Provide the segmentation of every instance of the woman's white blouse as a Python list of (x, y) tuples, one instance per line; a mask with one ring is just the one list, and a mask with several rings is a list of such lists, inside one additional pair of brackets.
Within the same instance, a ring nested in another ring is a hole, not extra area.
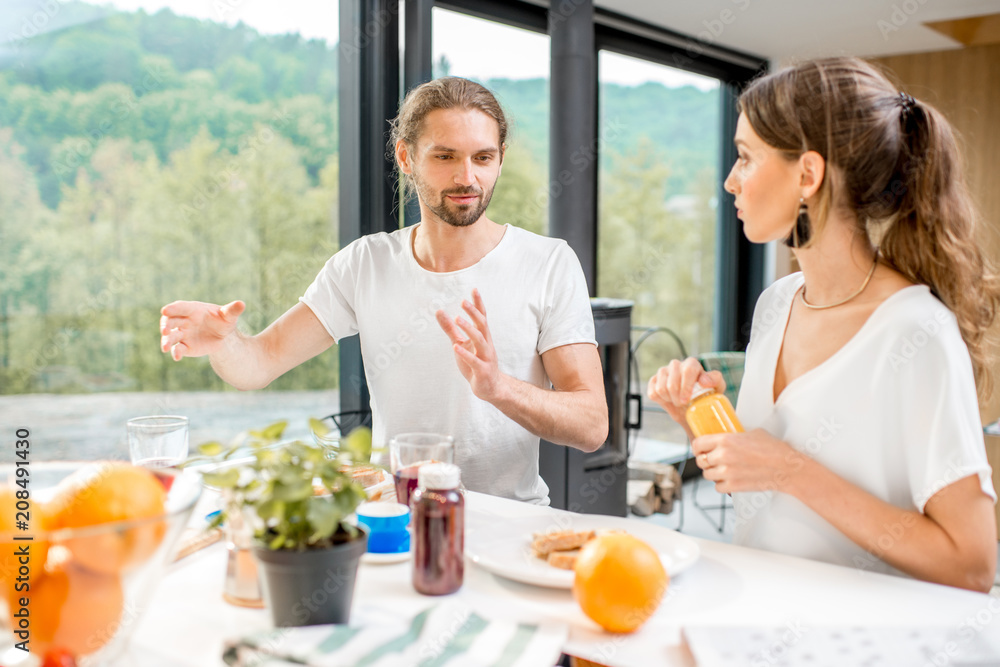
[[(800, 272), (777, 281), (761, 295), (755, 309), (744, 375), (736, 408), (745, 429), (762, 428), (873, 495), (903, 509), (922, 511), (928, 499), (943, 487), (971, 475), (978, 475), (983, 492), (996, 500), (986, 455), (971, 361), (953, 314), (923, 285), (912, 286), (895, 293), (879, 305), (855, 336), (826, 361), (789, 383), (774, 402), (773, 391), (774, 374), (792, 301), (804, 281)], [(794, 497), (773, 491), (732, 494), (736, 512), (735, 543), (872, 571), (902, 574), (879, 559), (909, 526), (888, 524), (876, 542), (860, 547)]]

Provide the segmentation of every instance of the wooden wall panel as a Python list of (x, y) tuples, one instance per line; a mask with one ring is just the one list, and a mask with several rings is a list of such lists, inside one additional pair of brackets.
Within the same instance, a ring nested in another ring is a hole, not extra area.
[[(886, 57), (872, 60), (886, 67), (897, 77), (903, 90), (918, 98), (928, 101), (943, 112), (961, 136), (967, 167), (967, 175), (972, 192), (983, 218), (981, 242), (995, 263), (1000, 267), (1000, 45), (988, 45), (946, 51)], [(1000, 415), (1000, 357), (994, 365), (994, 395), (980, 407), (984, 423), (995, 421)], [(1000, 339), (1000, 325), (994, 327), (995, 335)]]

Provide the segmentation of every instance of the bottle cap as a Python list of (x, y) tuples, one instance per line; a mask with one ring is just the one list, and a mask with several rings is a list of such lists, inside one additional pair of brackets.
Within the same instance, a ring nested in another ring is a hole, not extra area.
[(454, 489), (458, 487), (460, 482), (460, 467), (454, 464), (444, 463), (429, 463), (421, 466), (418, 470), (418, 488), (423, 489)]
[(709, 393), (713, 393), (716, 391), (714, 387), (703, 387), (700, 383), (696, 382), (693, 386), (691, 398), (689, 402), (692, 401), (701, 396)]

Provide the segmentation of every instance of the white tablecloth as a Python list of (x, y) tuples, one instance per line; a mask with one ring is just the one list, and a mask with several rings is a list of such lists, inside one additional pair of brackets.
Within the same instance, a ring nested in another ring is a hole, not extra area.
[[(1000, 650), (1000, 599), (943, 586), (871, 573), (700, 539), (701, 555), (697, 563), (675, 577), (657, 613), (635, 634), (622, 636), (606, 633), (583, 615), (569, 591), (540, 588), (505, 580), (467, 563), (464, 587), (452, 597), (487, 618), (509, 618), (524, 621), (556, 620), (569, 624), (569, 639), (563, 651), (616, 667), (648, 664), (691, 665), (696, 663), (682, 643), (681, 628), (748, 626), (768, 629), (860, 626), (883, 628), (934, 626), (968, 634)], [(268, 611), (235, 608), (222, 601), (226, 548), (220, 542), (171, 566), (146, 613), (139, 620), (130, 646), (115, 666), (167, 667), (220, 665), (223, 639), (270, 627)], [(416, 612), (441, 600), (416, 594), (410, 583), (410, 561), (395, 565), (361, 565), (353, 607)], [(475, 493), (467, 494), (467, 529), (482, 529), (496, 522), (561, 512)]]

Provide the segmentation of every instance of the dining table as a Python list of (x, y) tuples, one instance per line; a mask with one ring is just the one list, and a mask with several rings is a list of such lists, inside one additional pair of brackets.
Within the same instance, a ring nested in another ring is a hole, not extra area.
[[(673, 577), (657, 611), (640, 629), (628, 635), (606, 632), (582, 613), (570, 590), (532, 585), (500, 576), (467, 559), (462, 588), (445, 598), (469, 608), (484, 618), (508, 621), (566, 624), (567, 632), (562, 652), (612, 667), (642, 665), (692, 665), (727, 664), (722, 648), (756, 637), (776, 642), (757, 664), (781, 665), (781, 654), (803, 637), (822, 637), (826, 643), (864, 630), (868, 637), (890, 637), (894, 643), (936, 638), (924, 665), (995, 664), (989, 656), (1000, 656), (1000, 597), (849, 567), (845, 567), (698, 538), (690, 538), (697, 546), (697, 559)], [(171, 564), (143, 612), (125, 621), (136, 623), (129, 644), (114, 666), (172, 667), (221, 665), (226, 640), (272, 628), (268, 610), (235, 607), (222, 600), (227, 548), (219, 542)], [(412, 560), (388, 564), (361, 563), (353, 599), (352, 623), (372, 611), (415, 614), (442, 600), (416, 593), (411, 583)], [(466, 492), (465, 520), (467, 538), (496, 528), (549, 520), (563, 526), (572, 516), (561, 510), (471, 492)], [(212, 494), (204, 493), (192, 521), (198, 522), (212, 509)], [(981, 661), (963, 660), (974, 643)], [(637, 531), (647, 520), (632, 518)], [(719, 649), (720, 656), (710, 657), (707, 649)], [(880, 665), (893, 664), (891, 656)]]

